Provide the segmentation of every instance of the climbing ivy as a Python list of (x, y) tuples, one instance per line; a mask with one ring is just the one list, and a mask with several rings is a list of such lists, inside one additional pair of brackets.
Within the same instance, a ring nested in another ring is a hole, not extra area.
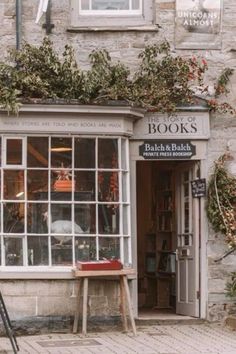
[[(207, 92), (208, 88), (204, 83), (204, 75), (208, 68), (207, 63), (204, 59), (195, 57), (185, 58), (171, 52), (169, 44), (165, 41), (157, 45), (148, 46), (139, 54), (139, 65), (136, 71), (131, 75), (129, 68), (120, 62), (113, 63), (109, 54), (106, 50), (93, 51), (89, 57), (91, 65), (89, 71), (81, 70), (75, 58), (74, 50), (67, 44), (61, 57), (54, 49), (52, 42), (46, 37), (39, 47), (25, 43), (21, 51), (10, 51), (8, 61), (0, 64), (0, 107), (17, 113), (20, 102), (35, 102), (39, 99), (43, 100), (47, 99), (54, 100), (62, 99), (66, 102), (74, 101), (79, 104), (100, 104), (112, 100), (120, 100), (125, 101), (129, 104), (143, 107), (149, 110), (164, 112), (174, 111), (180, 104), (194, 104), (196, 97), (194, 88), (198, 87), (198, 92), (202, 93)], [(226, 68), (215, 84), (215, 98), (207, 100), (209, 109), (214, 110), (235, 112), (233, 108), (226, 103), (218, 103), (217, 96), (227, 93), (226, 86), (234, 70)]]
[(214, 171), (209, 181), (208, 190), (207, 214), (208, 218), (212, 225), (214, 231), (224, 233), (226, 241), (230, 248), (236, 248), (236, 181), (235, 177), (231, 176), (224, 165), (231, 157), (228, 151), (215, 162)]

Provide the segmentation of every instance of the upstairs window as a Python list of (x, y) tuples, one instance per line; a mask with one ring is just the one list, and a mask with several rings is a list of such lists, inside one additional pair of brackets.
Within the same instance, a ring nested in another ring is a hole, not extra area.
[(103, 0), (81, 0), (80, 3), (80, 11), (81, 15), (113, 15), (117, 16), (128, 15), (141, 15), (142, 13), (142, 5), (141, 0), (115, 0), (111, 1)]
[(134, 27), (148, 25), (153, 25), (153, 0), (80, 0), (71, 0), (71, 26), (80, 28), (83, 27), (89, 28), (98, 27), (110, 27), (111, 29), (115, 27), (128, 27), (132, 26)]

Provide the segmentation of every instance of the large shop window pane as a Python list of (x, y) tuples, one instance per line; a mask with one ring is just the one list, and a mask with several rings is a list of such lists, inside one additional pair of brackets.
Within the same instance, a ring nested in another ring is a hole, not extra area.
[(51, 207), (51, 224), (49, 228), (50, 231), (51, 229), (51, 233), (66, 234), (70, 234), (72, 233), (72, 229), (74, 225), (72, 222), (71, 208), (71, 204), (52, 204)]
[(72, 198), (72, 192), (74, 189), (74, 185), (72, 180), (71, 179), (72, 175), (72, 171), (70, 170), (64, 169), (60, 169), (58, 170), (54, 170), (52, 171), (51, 180), (51, 199), (54, 200), (71, 200)]
[(10, 238), (5, 237), (4, 239), (5, 255), (5, 260), (6, 266), (22, 266), (23, 264), (23, 242), (22, 238), (17, 237), (8, 237)]
[(75, 210), (74, 212), (75, 216), (75, 224), (74, 222), (75, 227), (74, 231), (76, 234), (85, 233), (95, 233), (96, 231), (95, 207), (95, 205), (93, 204), (78, 204), (74, 206)]
[(71, 266), (72, 264), (72, 241), (71, 237), (65, 236), (58, 237), (60, 236), (56, 237), (51, 237), (51, 241), (52, 259), (52, 265), (58, 265)]
[(118, 140), (116, 139), (98, 139), (98, 168), (108, 168), (117, 169), (118, 167)]
[(74, 160), (74, 164), (75, 168), (95, 168), (95, 139), (77, 138), (75, 140)]
[(98, 206), (98, 213), (99, 229), (99, 233), (104, 234), (119, 234), (119, 206), (117, 205), (112, 204), (108, 205), (104, 204)]
[(98, 172), (98, 197), (99, 201), (118, 202), (119, 200), (119, 183), (118, 172)]
[(48, 171), (44, 170), (28, 170), (27, 173), (27, 199), (30, 200), (48, 200)]
[(23, 140), (21, 139), (13, 139), (7, 138), (6, 141), (6, 164), (9, 165), (22, 165), (23, 161)]
[(32, 233), (41, 234), (48, 233), (48, 204), (44, 203), (28, 203), (27, 212), (27, 231), (28, 233)]
[(49, 264), (48, 249), (48, 237), (46, 236), (29, 236), (28, 239), (28, 265), (30, 266), (43, 265), (47, 265)]
[(75, 192), (74, 199), (78, 201), (91, 201), (95, 200), (95, 172), (91, 171), (75, 171), (74, 176), (75, 174)]
[(75, 240), (75, 261), (89, 261), (96, 260), (96, 239), (93, 237), (76, 237)]
[(24, 203), (4, 203), (3, 206), (3, 217), (4, 223), (3, 228), (4, 233), (23, 233), (24, 231), (24, 218), (25, 214), (24, 210), (25, 206)]
[(72, 139), (70, 138), (54, 138), (54, 136), (51, 140), (51, 167), (71, 168), (72, 164)]
[(121, 239), (112, 237), (108, 238), (101, 237), (100, 239), (99, 237), (99, 259), (120, 259), (120, 240)]
[(5, 170), (3, 175), (4, 177), (3, 184), (4, 182), (4, 199), (13, 200), (25, 199), (24, 177), (24, 171), (20, 170)]
[(47, 168), (48, 166), (48, 137), (28, 137), (27, 142), (27, 166), (30, 167)]

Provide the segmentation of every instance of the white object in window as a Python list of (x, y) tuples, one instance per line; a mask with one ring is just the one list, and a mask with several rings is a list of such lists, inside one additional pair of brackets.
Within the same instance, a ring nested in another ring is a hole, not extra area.
[(80, 28), (81, 27), (123, 27), (151, 25), (153, 24), (153, 0), (80, 0), (71, 0), (71, 26)]

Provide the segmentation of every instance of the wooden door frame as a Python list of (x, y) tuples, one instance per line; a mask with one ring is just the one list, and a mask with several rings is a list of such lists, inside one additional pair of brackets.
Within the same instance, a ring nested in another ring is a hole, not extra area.
[[(200, 198), (201, 224), (201, 228), (200, 232), (201, 236), (200, 261), (200, 307), (200, 318), (205, 319), (207, 315), (207, 283), (208, 285), (207, 276), (207, 251), (208, 229), (208, 225), (207, 218), (205, 210), (205, 198)], [(136, 208), (137, 194), (137, 187), (136, 180), (137, 176), (136, 169), (136, 161), (144, 161), (142, 157), (138, 155), (138, 148), (141, 142), (135, 141), (131, 141), (130, 148), (130, 178), (132, 182), (130, 186), (131, 198), (131, 216), (132, 252), (133, 266), (138, 272), (137, 265), (137, 212)], [(207, 178), (207, 169), (206, 150), (207, 142), (202, 140), (202, 156), (190, 161), (198, 160), (200, 163), (201, 174), (201, 178)], [(138, 316), (138, 282), (136, 277), (131, 283), (132, 304), (133, 304), (135, 318)], [(172, 161), (178, 161), (176, 160), (169, 160)]]

